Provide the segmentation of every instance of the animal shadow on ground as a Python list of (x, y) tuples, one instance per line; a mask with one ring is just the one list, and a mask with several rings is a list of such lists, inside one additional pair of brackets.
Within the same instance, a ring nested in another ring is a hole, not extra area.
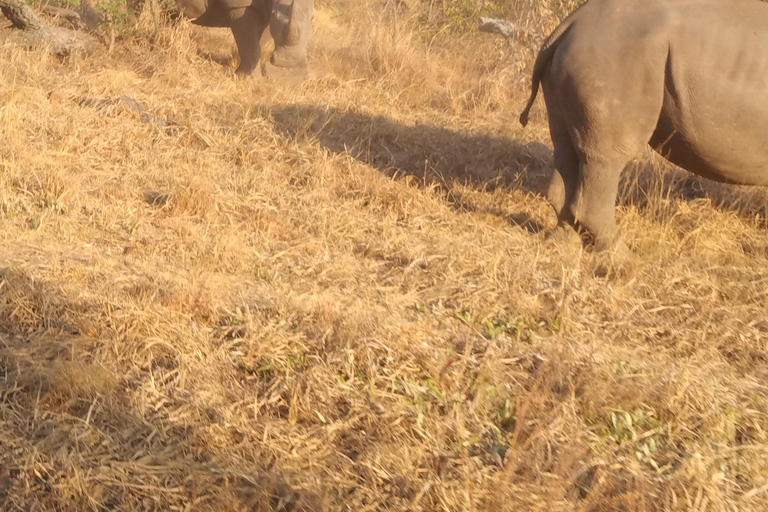
[(197, 55), (205, 60), (211, 61), (224, 67), (229, 68), (234, 60), (234, 58), (231, 54), (227, 54), (222, 52), (211, 52), (201, 49), (197, 49)]
[[(174, 374), (178, 363), (174, 358), (157, 353), (147, 368), (136, 367), (120, 377), (103, 369), (100, 353), (105, 350), (99, 338), (79, 331), (77, 310), (88, 304), (74, 304), (57, 290), (57, 285), (11, 269), (0, 269), (0, 412), (4, 424), (0, 432), (0, 509), (15, 508), (12, 504), (36, 502), (39, 509), (52, 509), (81, 510), (89, 509), (108, 510), (136, 510), (150, 504), (147, 509), (167, 510), (204, 503), (214, 510), (272, 510), (288, 512), (316, 512), (322, 509), (320, 497), (293, 489), (285, 481), (285, 474), (276, 458), (233, 460), (210, 436), (225, 426), (218, 409), (205, 410), (206, 423), (173, 418), (183, 403), (171, 398), (156, 405), (135, 403), (130, 397), (154, 378), (164, 379)], [(46, 307), (33, 307), (37, 301), (45, 301)]]
[[(448, 201), (455, 210), (494, 214), (535, 234), (543, 229), (542, 224), (523, 211), (510, 213), (488, 205), (479, 205), (451, 184), (470, 185), (476, 189), (490, 191), (498, 187), (545, 196), (553, 165), (551, 151), (538, 141), (527, 145), (506, 137), (454, 131), (443, 127), (422, 124), (406, 125), (390, 118), (312, 105), (267, 106), (262, 107), (262, 116), (272, 120), (280, 132), (293, 139), (315, 139), (325, 147), (335, 152), (348, 154), (390, 176), (411, 176), (424, 185), (436, 185), (443, 190)], [(761, 188), (720, 184), (697, 176), (677, 168), (648, 149), (645, 156), (627, 165), (622, 175), (617, 205), (636, 207), (642, 214), (663, 223), (674, 216), (681, 201), (707, 201), (721, 209), (734, 212), (742, 218), (758, 221), (761, 226), (768, 226), (768, 194)]]
[(540, 222), (523, 211), (511, 213), (490, 205), (480, 205), (452, 185), (459, 184), (488, 191), (501, 187), (511, 190), (517, 189), (541, 195), (545, 192), (551, 169), (548, 152), (542, 144), (534, 143), (528, 146), (506, 137), (457, 132), (443, 127), (421, 124), (409, 126), (383, 116), (376, 116), (312, 105), (290, 105), (286, 106), (265, 106), (261, 114), (273, 121), (279, 131), (291, 139), (314, 139), (333, 152), (348, 154), (392, 177), (410, 176), (423, 186), (435, 186), (443, 191), (448, 202), (456, 211), (485, 213), (499, 216), (534, 234), (544, 229)]
[(631, 206), (637, 208), (645, 216), (660, 222), (666, 222), (676, 215), (682, 202), (699, 203), (708, 203), (721, 210), (735, 213), (738, 217), (755, 222), (762, 228), (768, 227), (768, 189), (761, 187), (725, 184), (706, 179), (688, 172), (673, 165), (648, 148), (646, 152), (646, 156), (631, 163), (625, 168), (619, 188), (617, 204), (621, 206)]

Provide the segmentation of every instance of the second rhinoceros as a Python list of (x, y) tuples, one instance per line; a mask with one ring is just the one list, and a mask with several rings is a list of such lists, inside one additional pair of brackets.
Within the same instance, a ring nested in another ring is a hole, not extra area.
[(176, 0), (184, 15), (197, 25), (209, 27), (226, 27), (231, 28), (240, 56), (240, 64), (236, 71), (239, 74), (251, 74), (258, 66), (261, 56), (261, 39), (268, 27), (275, 42), (275, 49), (270, 60), (271, 64), (283, 68), (301, 71), (307, 67), (307, 47), (311, 32), (314, 9), (314, 0)]
[(675, 164), (698, 175), (720, 182), (750, 185), (768, 185), (768, 4), (757, 0), (589, 0), (564, 20), (545, 42), (535, 62), (531, 97), (520, 119), (524, 126), (541, 82), (554, 149), (555, 171), (547, 194), (562, 226), (582, 227), (592, 237), (597, 250), (620, 246), (614, 213), (621, 169), (647, 145)]

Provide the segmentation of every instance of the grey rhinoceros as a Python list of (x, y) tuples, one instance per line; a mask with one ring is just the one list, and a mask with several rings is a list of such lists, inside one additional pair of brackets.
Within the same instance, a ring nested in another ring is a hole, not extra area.
[(275, 49), (270, 60), (271, 64), (280, 67), (303, 72), (307, 65), (307, 47), (311, 33), (314, 10), (314, 0), (176, 0), (184, 15), (197, 25), (209, 27), (227, 27), (231, 28), (240, 56), (240, 64), (236, 71), (239, 74), (251, 74), (258, 66), (261, 56), (261, 38), (268, 27), (275, 42)]
[(721, 182), (751, 185), (768, 185), (768, 5), (758, 0), (588, 0), (561, 23), (543, 44), (534, 65), (531, 97), (519, 120), (525, 126), (541, 82), (554, 149), (555, 170), (547, 195), (558, 216), (559, 226), (582, 228), (598, 249), (626, 248), (619, 236), (614, 217), (620, 172), (647, 144), (671, 162), (702, 177)]

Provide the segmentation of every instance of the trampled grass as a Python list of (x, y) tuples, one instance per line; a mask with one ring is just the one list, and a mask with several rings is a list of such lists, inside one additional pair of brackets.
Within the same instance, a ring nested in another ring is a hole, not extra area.
[[(7, 510), (321, 510), (762, 511), (768, 509), (768, 236), (764, 190), (715, 185), (671, 169), (650, 155), (628, 168), (618, 214), (621, 230), (638, 259), (616, 272), (578, 244), (544, 239), (555, 218), (541, 193), (551, 169), (547, 153), (531, 141), (549, 143), (542, 101), (524, 132), (515, 121), (527, 94), (532, 49), (522, 45), (509, 56), (504, 41), (470, 36), (429, 46), (415, 40), (405, 19), (396, 32), (392, 21), (364, 2), (344, 15), (320, 8), (312, 48), (314, 78), (292, 89), (261, 78), (239, 79), (204, 53), (225, 62), (233, 47), (228, 32), (181, 26), (144, 31), (115, 45), (113, 53), (63, 61), (5, 43), (0, 49), (0, 508)], [(123, 103), (81, 104), (81, 99), (115, 98), (126, 93), (173, 127), (147, 123)]]

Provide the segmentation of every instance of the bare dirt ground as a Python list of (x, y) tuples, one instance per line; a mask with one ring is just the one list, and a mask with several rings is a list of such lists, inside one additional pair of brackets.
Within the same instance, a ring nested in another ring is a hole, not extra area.
[[(531, 127), (523, 131), (515, 120), (526, 98), (531, 51), (521, 47), (508, 58), (504, 41), (478, 37), (441, 45), (420, 43), (363, 9), (343, 15), (319, 9), (312, 46), (314, 79), (290, 88), (261, 78), (237, 79), (226, 66), (233, 47), (228, 32), (190, 27), (142, 28), (107, 53), (62, 60), (3, 42), (0, 51), (0, 503), (1, 510), (253, 510), (768, 511), (768, 233), (764, 190), (717, 186), (671, 169), (650, 156), (628, 169), (617, 218), (637, 261), (616, 270), (577, 244), (544, 240), (555, 219), (541, 192), (550, 168), (546, 153), (527, 143), (548, 140), (543, 102), (538, 102)], [(99, 102), (125, 93), (172, 126), (154, 124), (121, 102)]]

